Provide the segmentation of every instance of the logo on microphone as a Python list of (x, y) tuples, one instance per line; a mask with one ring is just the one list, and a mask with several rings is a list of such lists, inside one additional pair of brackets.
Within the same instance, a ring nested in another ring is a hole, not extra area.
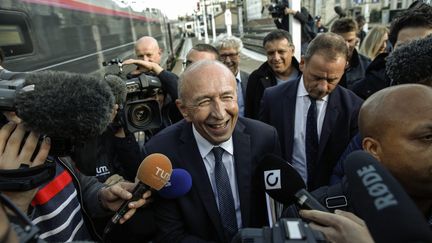
[(281, 189), (281, 178), (280, 174), (281, 174), (280, 170), (267, 170), (269, 171), (264, 171), (264, 178), (265, 188), (266, 190)]

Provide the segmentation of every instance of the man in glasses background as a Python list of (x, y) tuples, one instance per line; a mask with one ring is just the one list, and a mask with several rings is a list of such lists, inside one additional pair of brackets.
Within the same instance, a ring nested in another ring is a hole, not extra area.
[(229, 36), (224, 34), (219, 36), (216, 41), (215, 45), (219, 53), (219, 60), (227, 66), (235, 76), (237, 84), (238, 103), (239, 109), (239, 115), (243, 117), (245, 113), (245, 103), (246, 91), (247, 83), (249, 78), (249, 74), (239, 69), (240, 59), (240, 52), (243, 47), (242, 41), (238, 38), (234, 36)]

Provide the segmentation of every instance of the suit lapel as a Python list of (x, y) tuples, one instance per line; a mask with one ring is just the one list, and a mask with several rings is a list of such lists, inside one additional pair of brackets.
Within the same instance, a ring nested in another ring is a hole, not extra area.
[(224, 239), (224, 235), (218, 209), (216, 203), (212, 189), (206, 169), (197, 146), (196, 141), (193, 135), (192, 127), (191, 123), (186, 123), (181, 135), (180, 140), (183, 142), (180, 146), (180, 157), (182, 160), (182, 166), (190, 173), (192, 178), (193, 186), (197, 192), (212, 222), (217, 230), (220, 239)]
[(320, 139), (319, 142), (319, 146), (318, 161), (320, 161), (329, 137), (335, 126), (338, 118), (339, 113), (338, 106), (337, 102), (340, 100), (338, 96), (339, 96), (338, 87), (329, 95), (329, 98), (325, 117), (323, 122)]
[(239, 193), (240, 204), (242, 219), (243, 226), (249, 225), (250, 218), (250, 214), (251, 180), (251, 161), (252, 163), (251, 155), (251, 151), (250, 136), (244, 132), (245, 127), (238, 119), (233, 135), (234, 156), (235, 162), (235, 168), (237, 180), (237, 184)]
[(287, 160), (291, 163), (294, 138), (295, 113), (296, 101), (298, 85), (299, 85), (300, 79), (293, 83), (289, 85), (291, 86), (287, 86), (287, 91), (283, 93), (287, 94), (286, 95), (283, 101), (282, 106), (283, 119), (281, 121), (285, 122), (282, 124), (283, 129), (283, 133), (279, 136), (284, 136), (286, 140), (285, 143), (285, 148), (286, 154), (284, 155)]
[(246, 97), (246, 92), (247, 84), (249, 76), (247, 73), (240, 70), (241, 83), (242, 89), (243, 97)]

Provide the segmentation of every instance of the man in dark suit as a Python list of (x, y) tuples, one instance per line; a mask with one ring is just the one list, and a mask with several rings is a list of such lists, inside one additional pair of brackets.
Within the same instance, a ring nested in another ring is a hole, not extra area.
[(270, 87), (297, 80), (301, 73), (299, 69), (299, 64), (294, 55), (294, 47), (290, 33), (284, 30), (279, 29), (271, 32), (264, 37), (263, 44), (267, 57), (267, 61), (262, 64), (258, 69), (252, 72), (249, 78), (246, 94), (245, 115), (247, 118), (258, 119), (258, 115), (260, 110), (260, 102), (265, 89)]
[(343, 74), (348, 55), (348, 49), (343, 38), (333, 33), (323, 33), (315, 38), (310, 44), (300, 64), (300, 68), (304, 75), (294, 82), (288, 82), (282, 85), (266, 89), (263, 96), (260, 120), (274, 126), (280, 135), (283, 157), (293, 165), (301, 175), (311, 190), (323, 185), (327, 185), (334, 165), (353, 135), (357, 134), (357, 117), (362, 100), (350, 91), (338, 85)]
[[(280, 148), (276, 130), (267, 124), (245, 118), (238, 117), (238, 110), (235, 77), (229, 69), (218, 61), (203, 60), (193, 64), (187, 68), (180, 78), (179, 89), (179, 98), (176, 103), (185, 119), (165, 129), (151, 139), (145, 146), (147, 153), (163, 153), (170, 159), (174, 168), (185, 168), (191, 175), (193, 184), (191, 189), (185, 196), (172, 200), (162, 200), (155, 203), (156, 209), (157, 226), (160, 230), (156, 241), (167, 242), (229, 242), (238, 229), (246, 227), (261, 227), (268, 224), (263, 182), (252, 179), (261, 156), (270, 153), (280, 154)], [(225, 182), (221, 181), (220, 170), (221, 163), (227, 175)], [(222, 155), (218, 158), (216, 150), (222, 151)], [(228, 181), (226, 188), (220, 186)], [(232, 203), (227, 203), (228, 198)], [(225, 193), (225, 197), (220, 196)]]
[(219, 54), (219, 60), (227, 66), (231, 70), (235, 77), (237, 82), (237, 99), (239, 107), (239, 116), (244, 117), (245, 113), (245, 105), (246, 89), (249, 77), (249, 74), (239, 69), (240, 57), (240, 53), (243, 46), (242, 40), (234, 36), (228, 36), (224, 34), (218, 37), (216, 41), (215, 45), (218, 50)]

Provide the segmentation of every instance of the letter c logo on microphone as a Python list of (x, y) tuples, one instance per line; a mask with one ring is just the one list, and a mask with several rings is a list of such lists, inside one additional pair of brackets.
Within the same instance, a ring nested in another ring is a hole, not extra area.
[(265, 189), (268, 190), (277, 189), (281, 189), (281, 185), (280, 170), (270, 170), (268, 171), (264, 171), (264, 177)]

